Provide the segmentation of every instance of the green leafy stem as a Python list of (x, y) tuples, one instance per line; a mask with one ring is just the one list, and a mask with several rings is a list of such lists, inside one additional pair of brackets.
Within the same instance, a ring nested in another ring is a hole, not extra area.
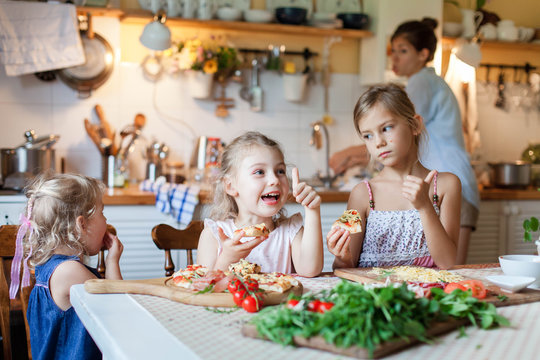
[(538, 231), (539, 227), (539, 222), (538, 218), (537, 218), (533, 216), (533, 217), (524, 220), (523, 224), (524, 234), (524, 239), (523, 237), (524, 242), (532, 242), (532, 233)]

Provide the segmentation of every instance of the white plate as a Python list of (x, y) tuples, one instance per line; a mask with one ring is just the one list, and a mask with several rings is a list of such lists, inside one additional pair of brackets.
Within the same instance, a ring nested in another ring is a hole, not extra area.
[(243, 11), (251, 9), (250, 8), (250, 6), (251, 0), (217, 0), (218, 6), (218, 8), (226, 6), (235, 8)]
[(307, 19), (310, 19), (313, 11), (313, 4), (312, 0), (266, 0), (267, 9), (275, 13), (275, 9), (281, 7), (296, 7), (305, 8), (307, 11)]
[(356, 12), (360, 12), (360, 4), (358, 0), (317, 0), (317, 11), (324, 13), (336, 13)]
[(502, 291), (512, 292), (516, 292), (528, 286), (533, 283), (536, 279), (533, 277), (521, 276), (499, 275), (495, 275), (491, 276), (487, 276), (486, 279), (492, 283), (500, 287)]

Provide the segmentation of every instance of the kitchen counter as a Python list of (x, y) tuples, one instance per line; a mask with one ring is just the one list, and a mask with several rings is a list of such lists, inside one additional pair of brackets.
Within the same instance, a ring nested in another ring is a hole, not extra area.
[[(127, 188), (116, 188), (107, 190), (103, 199), (104, 205), (151, 205), (155, 204), (155, 195), (151, 192), (139, 190), (138, 185), (131, 185)], [(540, 191), (534, 188), (522, 189), (512, 189), (486, 188), (480, 190), (480, 194), (481, 200), (540, 200)], [(349, 197), (349, 192), (344, 192), (332, 190), (330, 191), (323, 191), (319, 192), (323, 203), (347, 202)], [(210, 192), (202, 190), (200, 194), (200, 200), (202, 204), (210, 204), (212, 200)], [(290, 201), (294, 202), (291, 197)]]

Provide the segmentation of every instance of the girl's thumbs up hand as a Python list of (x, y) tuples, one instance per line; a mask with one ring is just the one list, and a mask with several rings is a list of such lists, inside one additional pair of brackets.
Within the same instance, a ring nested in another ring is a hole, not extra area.
[(427, 176), (423, 180), (415, 176), (408, 175), (402, 185), (402, 190), (403, 196), (411, 202), (415, 209), (420, 210), (428, 206), (432, 206), (432, 203), (429, 197), (429, 188), (432, 181), (436, 173), (436, 170), (431, 170)]
[(320, 207), (321, 200), (318, 194), (312, 187), (308, 185), (304, 182), (299, 182), (299, 172), (297, 168), (292, 168), (292, 194), (295, 198), (296, 202), (310, 209), (315, 209)]

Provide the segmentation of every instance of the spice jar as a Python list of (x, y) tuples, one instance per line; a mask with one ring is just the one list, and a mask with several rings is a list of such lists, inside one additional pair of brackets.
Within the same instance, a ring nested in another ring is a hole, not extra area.
[(184, 163), (179, 161), (177, 162), (171, 162), (167, 163), (167, 167), (166, 174), (167, 182), (177, 184), (185, 183), (186, 179), (184, 167)]

